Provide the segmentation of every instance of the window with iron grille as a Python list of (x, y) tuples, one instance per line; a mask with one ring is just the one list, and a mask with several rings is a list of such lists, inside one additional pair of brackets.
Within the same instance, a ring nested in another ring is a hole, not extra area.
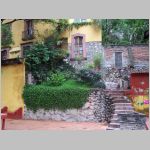
[(81, 36), (75, 36), (74, 39), (75, 43), (74, 41), (74, 53), (75, 57), (82, 56), (83, 56), (83, 37)]
[(24, 30), (22, 34), (22, 40), (29, 40), (34, 38), (34, 33), (33, 26), (33, 22), (30, 18), (29, 20), (25, 20), (24, 23)]
[(25, 24), (26, 31), (28, 35), (32, 35), (33, 31), (33, 29), (32, 20), (27, 20), (26, 19)]
[(117, 68), (121, 68), (122, 66), (122, 52), (115, 52), (115, 67)]

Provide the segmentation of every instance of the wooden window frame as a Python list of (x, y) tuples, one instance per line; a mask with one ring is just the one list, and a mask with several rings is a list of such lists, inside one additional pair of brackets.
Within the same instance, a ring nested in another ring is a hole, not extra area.
[(75, 37), (79, 36), (83, 38), (83, 55), (82, 55), (84, 60), (85, 58), (86, 60), (86, 45), (85, 38), (86, 38), (85, 34), (82, 34), (79, 33), (72, 35), (71, 42), (71, 50), (70, 57), (71, 59), (75, 59), (74, 49), (75, 41)]

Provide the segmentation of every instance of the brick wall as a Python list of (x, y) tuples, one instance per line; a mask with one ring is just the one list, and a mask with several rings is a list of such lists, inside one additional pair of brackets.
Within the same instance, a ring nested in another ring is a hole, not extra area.
[(148, 65), (149, 61), (149, 46), (147, 45), (135, 45), (131, 46), (110, 46), (104, 47), (104, 57), (105, 63), (104, 61), (105, 67), (115, 67), (115, 52), (122, 52), (122, 59), (123, 67), (127, 67), (129, 65)]

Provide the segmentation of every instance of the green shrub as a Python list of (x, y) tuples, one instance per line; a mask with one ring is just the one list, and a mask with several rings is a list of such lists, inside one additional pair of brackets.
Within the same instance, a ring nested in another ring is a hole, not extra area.
[(106, 87), (106, 86), (103, 81), (99, 81), (95, 83), (94, 86), (96, 88), (100, 88), (105, 89)]
[(11, 45), (11, 44), (15, 44), (14, 43), (11, 30), (11, 25), (9, 24), (1, 24), (1, 45), (5, 47), (7, 47)]
[(48, 76), (47, 84), (53, 86), (59, 86), (63, 84), (66, 80), (64, 74), (58, 71), (55, 73), (51, 73), (49, 77)]
[(99, 69), (101, 67), (102, 63), (102, 54), (100, 53), (99, 55), (95, 55), (94, 58), (94, 67)]
[(74, 79), (75, 77), (75, 68), (71, 67), (73, 66), (68, 63), (64, 62), (63, 61), (62, 65), (57, 68), (57, 70), (58, 70), (63, 73), (66, 79)]
[(80, 70), (77, 74), (78, 76), (82, 81), (91, 85), (95, 84), (95, 82), (99, 81), (101, 78), (101, 74), (98, 72), (96, 72), (92, 70), (87, 69), (84, 69)]
[(79, 88), (74, 87), (70, 88), (71, 87), (66, 88), (59, 86), (61, 87), (52, 87), (41, 85), (31, 85), (24, 88), (23, 96), (27, 109), (29, 109), (35, 111), (41, 108), (46, 109), (44, 110), (55, 109), (63, 110), (76, 108), (76, 109), (80, 108), (84, 105), (87, 100), (90, 90), (89, 88), (83, 88), (77, 87)]

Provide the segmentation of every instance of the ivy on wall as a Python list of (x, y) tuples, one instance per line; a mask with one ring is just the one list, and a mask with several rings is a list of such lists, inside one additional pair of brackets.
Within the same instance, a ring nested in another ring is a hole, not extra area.
[(12, 44), (14, 43), (13, 40), (11, 29), (11, 28), (10, 24), (1, 24), (1, 43), (2, 47), (8, 47)]

